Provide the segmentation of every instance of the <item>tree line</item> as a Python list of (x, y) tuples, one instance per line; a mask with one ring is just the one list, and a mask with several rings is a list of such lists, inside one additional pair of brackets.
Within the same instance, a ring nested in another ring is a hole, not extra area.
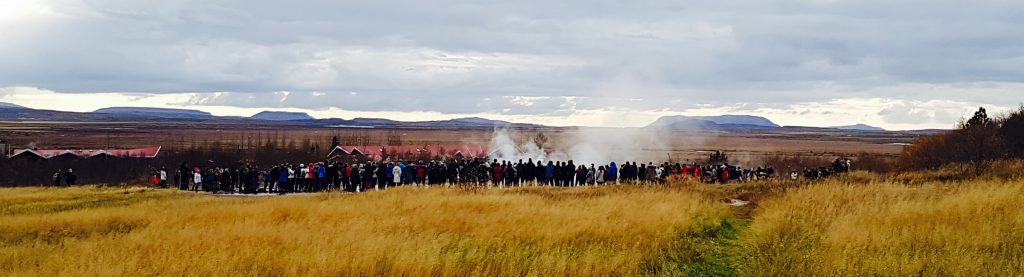
[(1024, 104), (1015, 110), (1000, 115), (990, 116), (984, 107), (980, 108), (968, 119), (961, 119), (954, 130), (916, 138), (912, 145), (905, 148), (898, 159), (898, 168), (903, 171), (918, 170), (936, 170), (949, 165), (967, 166), (976, 175), (981, 175), (989, 169), (995, 160), (1024, 159)]
[(284, 161), (310, 161), (321, 160), (336, 145), (365, 145), (382, 141), (393, 143), (401, 143), (398, 133), (390, 133), (380, 138), (375, 138), (364, 132), (346, 132), (337, 134), (328, 138), (304, 136), (299, 137), (268, 133), (256, 133), (238, 138), (224, 137), (192, 136), (189, 140), (180, 135), (177, 143), (167, 144), (156, 158), (121, 158), (105, 156), (90, 158), (53, 158), (49, 159), (0, 157), (0, 186), (17, 186), (51, 184), (52, 176), (56, 173), (73, 169), (81, 184), (115, 184), (141, 182), (155, 170), (165, 167), (169, 169), (174, 168), (183, 161), (196, 165), (229, 167), (249, 163)]

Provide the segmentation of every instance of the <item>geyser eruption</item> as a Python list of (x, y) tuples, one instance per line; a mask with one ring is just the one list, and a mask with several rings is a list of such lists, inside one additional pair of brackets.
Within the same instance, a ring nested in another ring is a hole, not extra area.
[(547, 151), (536, 144), (532, 139), (520, 144), (515, 141), (510, 134), (508, 128), (496, 128), (489, 143), (490, 151), (489, 159), (507, 160), (514, 162), (520, 160), (526, 161), (530, 159), (535, 161), (548, 159)]
[[(516, 132), (505, 128), (495, 129), (489, 145), (491, 150), (490, 159), (506, 160), (515, 162), (521, 159), (525, 161), (529, 159), (546, 161), (550, 160), (559, 161), (573, 160), (577, 165), (600, 165), (612, 162), (620, 163), (628, 161), (642, 163), (652, 162), (659, 163), (666, 160), (672, 146), (668, 143), (672, 137), (672, 133), (663, 128), (644, 127), (646, 128), (579, 128), (560, 131), (557, 137), (551, 137), (552, 141), (539, 145), (535, 141), (534, 137)], [(690, 143), (701, 143), (695, 140)]]

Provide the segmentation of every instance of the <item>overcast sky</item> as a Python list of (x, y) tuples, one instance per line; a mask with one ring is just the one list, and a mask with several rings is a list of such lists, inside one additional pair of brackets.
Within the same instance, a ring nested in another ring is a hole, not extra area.
[(827, 126), (865, 123), (892, 129), (950, 128), (957, 119), (984, 105), (999, 112), (1024, 102), (1024, 1), (878, 1), (874, 0), (648, 1), (488, 1), (178, 0), (156, 1), (118, 0), (0, 0), (0, 100), (34, 108), (86, 111), (108, 106), (143, 106), (200, 109), (220, 115), (250, 115), (262, 110), (305, 111), (316, 117), (386, 117), (405, 121), (473, 116), (552, 125), (643, 126), (663, 115), (753, 114), (765, 116), (783, 125)]

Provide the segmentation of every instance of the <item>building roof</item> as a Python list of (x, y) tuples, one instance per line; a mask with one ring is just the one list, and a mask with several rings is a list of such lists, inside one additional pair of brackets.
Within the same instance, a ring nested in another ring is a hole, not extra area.
[(85, 158), (104, 155), (123, 158), (155, 158), (159, 153), (162, 147), (157, 146), (155, 147), (128, 149), (16, 149), (12, 151), (11, 158), (21, 155), (33, 155), (44, 159), (48, 159), (64, 155), (70, 155)]
[(346, 150), (341, 146), (337, 146), (329, 152), (328, 157), (333, 157), (339, 155), (348, 155), (351, 153), (350, 152)]
[(489, 153), (488, 147), (484, 146), (460, 145), (404, 145), (400, 146), (337, 146), (328, 154), (328, 158), (340, 155), (364, 155), (373, 157), (378, 156), (383, 152), (395, 154), (416, 154), (425, 152), (431, 155), (450, 156), (455, 156), (461, 153), (465, 157), (486, 157)]

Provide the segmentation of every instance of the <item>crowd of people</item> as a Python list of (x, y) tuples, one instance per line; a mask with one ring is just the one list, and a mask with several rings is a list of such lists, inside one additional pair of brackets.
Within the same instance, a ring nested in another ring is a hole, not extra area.
[[(745, 168), (724, 164), (710, 164), (704, 165), (666, 162), (659, 164), (633, 162), (583, 165), (568, 161), (511, 161), (487, 160), (478, 158), (466, 160), (447, 160), (376, 162), (320, 162), (289, 164), (279, 164), (268, 167), (245, 165), (238, 167), (199, 167), (183, 162), (176, 171), (174, 181), (179, 189), (197, 191), (252, 193), (284, 193), (341, 190), (355, 192), (406, 185), (424, 185), (523, 186), (596, 186), (610, 183), (623, 184), (657, 184), (674, 177), (694, 178), (706, 183), (727, 183), (731, 181), (745, 181), (775, 178), (775, 170), (770, 167)], [(152, 178), (154, 186), (166, 187), (167, 173), (165, 169), (155, 170)]]
[[(806, 179), (820, 179), (827, 178), (833, 175), (837, 174), (846, 173), (851, 170), (852, 162), (848, 159), (838, 158), (834, 160), (830, 166), (824, 166), (816, 168), (808, 168), (803, 170), (803, 177)], [(795, 180), (797, 176), (795, 172), (790, 177)]]
[(69, 169), (65, 171), (58, 171), (53, 174), (52, 178), (53, 186), (71, 186), (77, 184), (77, 176), (73, 173), (73, 169)]

